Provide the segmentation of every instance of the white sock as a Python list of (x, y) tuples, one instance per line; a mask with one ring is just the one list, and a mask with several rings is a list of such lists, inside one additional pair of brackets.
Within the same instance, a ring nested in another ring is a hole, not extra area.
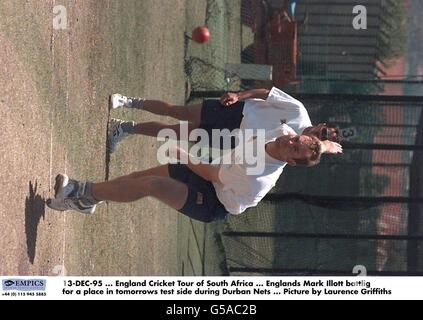
[(133, 97), (128, 97), (129, 107), (132, 108), (141, 109), (143, 108), (145, 99), (141, 98)]

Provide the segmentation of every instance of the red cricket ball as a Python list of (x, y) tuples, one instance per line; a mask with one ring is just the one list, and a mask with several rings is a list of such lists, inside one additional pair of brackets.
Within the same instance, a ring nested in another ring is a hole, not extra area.
[(195, 42), (200, 43), (205, 43), (209, 40), (210, 36), (210, 33), (207, 27), (203, 26), (198, 26), (200, 27), (196, 27), (192, 32), (192, 38)]

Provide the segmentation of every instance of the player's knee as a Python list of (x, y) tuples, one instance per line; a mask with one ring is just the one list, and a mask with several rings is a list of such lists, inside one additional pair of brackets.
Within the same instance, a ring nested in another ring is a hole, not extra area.
[(153, 176), (149, 177), (146, 177), (144, 180), (144, 187), (148, 190), (149, 190), (151, 194), (154, 194), (156, 192), (164, 192), (166, 189), (166, 182), (165, 182), (163, 177)]
[(174, 117), (179, 118), (184, 116), (185, 114), (185, 109), (187, 109), (183, 106), (177, 105), (170, 105), (169, 108), (169, 112), (172, 117)]

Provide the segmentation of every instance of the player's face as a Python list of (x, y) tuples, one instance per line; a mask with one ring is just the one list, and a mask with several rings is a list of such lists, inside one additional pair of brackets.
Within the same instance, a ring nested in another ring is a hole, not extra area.
[(312, 151), (309, 146), (312, 142), (312, 138), (306, 135), (300, 135), (302, 136), (296, 135), (298, 136), (284, 136), (277, 139), (279, 150), (281, 157), (287, 159), (287, 162), (294, 161), (294, 159), (306, 159), (312, 156)]

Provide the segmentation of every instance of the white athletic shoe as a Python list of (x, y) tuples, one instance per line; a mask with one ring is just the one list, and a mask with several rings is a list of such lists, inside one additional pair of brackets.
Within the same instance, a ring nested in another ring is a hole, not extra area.
[(58, 199), (64, 199), (70, 197), (72, 193), (75, 193), (78, 186), (77, 181), (70, 179), (69, 178), (66, 174), (58, 174), (55, 179), (54, 192), (55, 190), (55, 198)]
[(116, 93), (117, 94), (112, 94), (110, 97), (110, 108), (113, 109), (119, 108), (122, 107), (131, 107), (132, 101), (130, 98), (120, 94)]
[(77, 198), (67, 198), (63, 199), (57, 198), (51, 198), (46, 200), (46, 205), (50, 208), (57, 211), (65, 211), (72, 210), (77, 211), (81, 213), (87, 214), (91, 214), (95, 212), (96, 206), (97, 205), (87, 205), (81, 200)]
[(121, 126), (124, 121), (117, 119), (112, 118), (109, 123), (108, 128), (108, 140), (107, 147), (109, 152), (112, 153), (116, 150), (116, 147), (119, 142), (129, 135), (128, 133), (124, 132)]
[(75, 180), (71, 179), (65, 174), (59, 174), (56, 176), (54, 188), (55, 194), (55, 198), (46, 200), (46, 203), (48, 207), (54, 210), (61, 211), (74, 210), (83, 213), (90, 214), (95, 211), (96, 205), (90, 205), (85, 203), (80, 197), (84, 192), (85, 184), (82, 184)]

